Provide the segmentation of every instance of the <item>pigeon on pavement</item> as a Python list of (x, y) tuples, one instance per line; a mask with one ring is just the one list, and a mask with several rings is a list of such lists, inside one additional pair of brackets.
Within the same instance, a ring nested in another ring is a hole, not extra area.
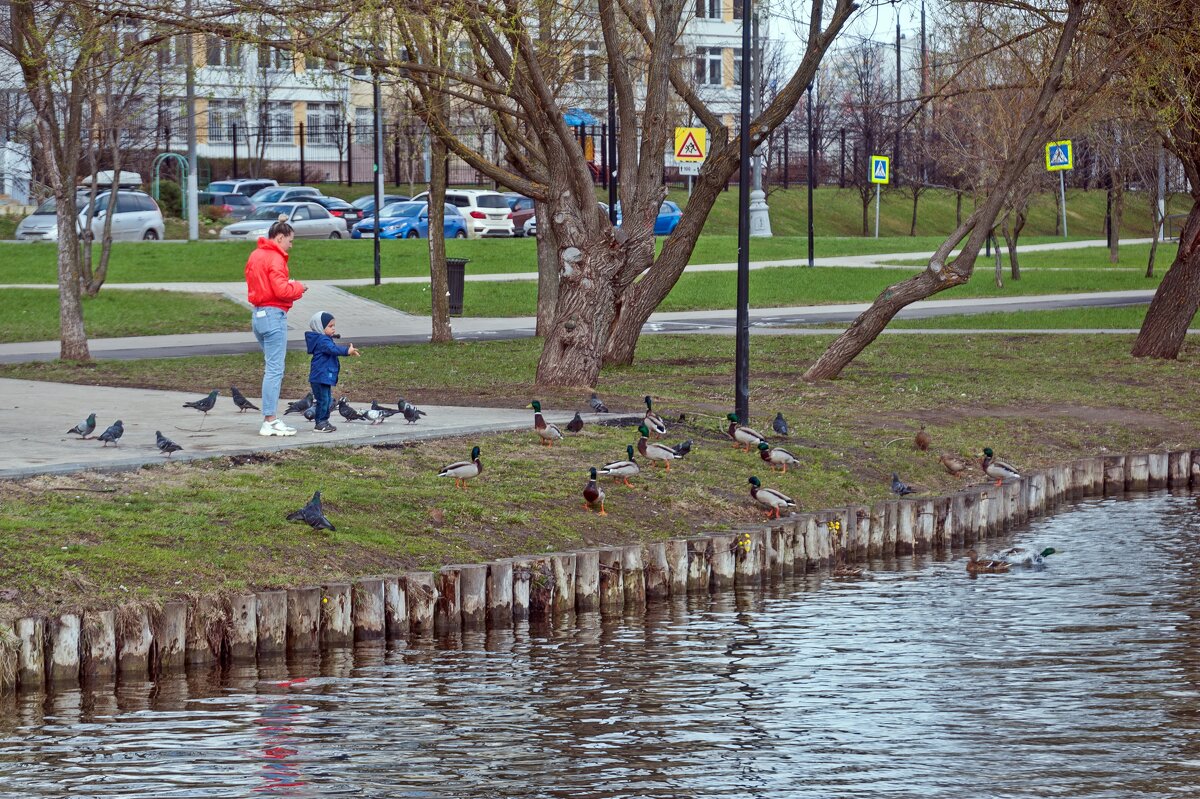
[(893, 472), (891, 484), (891, 491), (899, 496), (904, 496), (915, 492), (915, 489), (900, 480), (897, 473)]
[(95, 429), (96, 425), (96, 417), (95, 413), (91, 413), (87, 418), (66, 432), (69, 434), (74, 433), (79, 435), (83, 439), (87, 439)]
[(184, 449), (175, 442), (163, 435), (160, 431), (156, 431), (156, 447), (168, 457), (174, 452)]
[(377, 411), (381, 412), (383, 420), (391, 416), (402, 412), (400, 410), (396, 410), (380, 405), (377, 401), (373, 399), (370, 408), (371, 411)]
[(789, 435), (790, 431), (788, 424), (781, 412), (778, 412), (773, 422), (773, 429), (777, 435), (786, 437)]
[(289, 403), (285, 411), (284, 415), (295, 413), (303, 413), (314, 405), (314, 399), (313, 395), (310, 391), (300, 400)]
[(567, 430), (573, 433), (578, 433), (583, 429), (584, 423), (580, 414), (576, 412), (573, 419), (565, 426)]
[(243, 412), (247, 410), (259, 410), (259, 408), (253, 404), (240, 392), (236, 386), (231, 386), (231, 394), (234, 404), (239, 408), (239, 412)]
[(337, 406), (338, 410), (342, 417), (348, 421), (364, 420), (368, 418), (348, 404), (346, 395), (338, 399)]
[(288, 514), (285, 520), (305, 523), (315, 530), (328, 530), (333, 531), (337, 530), (324, 514), (321, 505), (321, 492), (317, 491), (309, 502), (301, 509)]
[(377, 408), (371, 408), (361, 413), (361, 417), (367, 420), (373, 425), (380, 424), (392, 415), (398, 412), (387, 409)]
[(589, 404), (595, 413), (608, 413), (609, 411), (608, 407), (600, 400), (596, 392), (592, 392), (589, 399)]
[(406, 420), (410, 424), (416, 424), (422, 416), (426, 416), (427, 414), (408, 403), (404, 403), (403, 408), (403, 414)]
[(96, 438), (104, 443), (105, 448), (109, 442), (116, 445), (117, 441), (121, 438), (124, 432), (123, 424), (121, 420), (117, 420)]

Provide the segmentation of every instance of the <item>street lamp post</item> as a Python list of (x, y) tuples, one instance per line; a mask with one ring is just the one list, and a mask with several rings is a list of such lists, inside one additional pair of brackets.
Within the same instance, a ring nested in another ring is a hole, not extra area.
[(374, 115), (374, 169), (373, 178), (374, 184), (375, 234), (373, 238), (374, 256), (374, 284), (378, 286), (381, 282), (381, 258), (380, 247), (381, 217), (383, 193), (383, 146), (381, 86), (379, 67), (372, 67)]
[(891, 170), (896, 177), (897, 186), (899, 182), (900, 148), (902, 111), (901, 106), (901, 34), (899, 14), (897, 10), (896, 23), (896, 37), (895, 46), (896, 68), (896, 126), (894, 134), (893, 159)]
[(741, 83), (740, 111), (739, 201), (737, 289), (735, 368), (735, 410), (741, 424), (749, 424), (749, 314), (748, 310), (750, 221), (749, 216), (750, 192), (749, 168), (751, 151), (750, 128), (751, 76), (754, 75), (753, 53), (751, 37), (752, 0), (740, 0), (742, 13), (743, 79)]

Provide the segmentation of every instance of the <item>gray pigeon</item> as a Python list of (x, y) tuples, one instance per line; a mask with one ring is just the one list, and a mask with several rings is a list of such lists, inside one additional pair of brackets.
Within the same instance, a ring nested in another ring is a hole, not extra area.
[(390, 415), (394, 415), (397, 411), (392, 411), (388, 409), (376, 408), (370, 408), (361, 413), (361, 417), (366, 419), (372, 425), (380, 424), (387, 419)]
[(124, 432), (123, 424), (121, 420), (117, 420), (96, 438), (102, 441), (106, 447), (108, 443), (114, 443), (115, 446), (117, 441), (121, 438)]
[(303, 413), (314, 405), (314, 399), (313, 395), (310, 391), (305, 397), (300, 400), (289, 403), (285, 411), (284, 415), (295, 413)]
[(303, 418), (308, 421), (315, 421), (317, 409), (315, 403), (306, 408), (303, 412)]
[(608, 407), (600, 400), (596, 392), (592, 392), (589, 399), (589, 404), (595, 413), (608, 413), (609, 411)]
[(344, 396), (338, 399), (337, 406), (339, 413), (348, 421), (365, 420), (367, 417), (349, 405), (347, 396)]
[(163, 435), (160, 431), (156, 431), (156, 447), (168, 457), (174, 452), (184, 449), (175, 442)]
[(418, 409), (410, 404), (405, 403), (403, 407), (403, 414), (406, 420), (410, 424), (414, 424), (419, 421), (420, 417), (428, 415), (425, 412)]
[(773, 429), (777, 435), (788, 437), (790, 430), (787, 422), (784, 418), (781, 412), (778, 412), (773, 422)]
[(259, 410), (259, 408), (253, 404), (240, 392), (236, 386), (231, 386), (231, 395), (234, 403), (239, 409), (239, 413), (249, 410)]
[(903, 496), (916, 492), (913, 488), (900, 480), (897, 473), (894, 472), (892, 476), (891, 487), (891, 491), (899, 496)]
[(95, 429), (96, 425), (96, 417), (95, 413), (91, 413), (86, 419), (82, 421), (73, 428), (67, 431), (68, 434), (74, 433), (79, 435), (83, 439), (87, 439)]
[(323, 513), (321, 505), (321, 492), (317, 491), (309, 502), (301, 509), (288, 514), (285, 520), (290, 521), (307, 523), (313, 530), (324, 530), (335, 531), (336, 529)]
[(370, 411), (379, 411), (382, 415), (382, 419), (388, 418), (392, 415), (395, 415), (402, 412), (399, 410), (395, 410), (383, 406), (373, 399), (370, 407)]
[(678, 458), (681, 458), (689, 454), (694, 443), (691, 438), (672, 447)]

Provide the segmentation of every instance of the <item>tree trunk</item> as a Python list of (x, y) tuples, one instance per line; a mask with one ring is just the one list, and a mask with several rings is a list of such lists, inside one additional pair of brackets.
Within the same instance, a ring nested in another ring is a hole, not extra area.
[[(453, 341), (449, 316), (448, 297), (448, 284), (444, 230), (445, 196), (447, 177), (447, 147), (440, 137), (433, 137), (431, 145), (432, 155), (430, 189), (428, 206), (432, 328), (431, 341), (437, 343)], [(380, 209), (376, 209), (376, 220), (380, 218)]]
[(78, 261), (80, 254), (74, 202), (65, 197), (58, 197), (56, 201), (58, 234), (59, 238), (57, 263), (60, 298), (60, 359), (68, 361), (86, 362), (91, 360), (84, 324)]
[(992, 246), (994, 258), (995, 285), (999, 288), (1003, 288), (1003, 270), (1002, 253), (993, 230), (988, 233)]
[(1195, 200), (1180, 236), (1179, 251), (1153, 298), (1131, 352), (1134, 357), (1149, 357), (1167, 359), (1177, 358), (1184, 341), (1188, 327), (1200, 306), (1200, 203)]
[(1153, 181), (1150, 193), (1150, 209), (1152, 220), (1153, 237), (1150, 248), (1145, 276), (1147, 278), (1153, 278), (1157, 247), (1161, 236), (1165, 233), (1164, 218), (1160, 217), (1158, 209), (1159, 195), (1158, 181)]
[(1002, 233), (1005, 239), (1009, 257), (1011, 278), (1016, 281), (1021, 279), (1018, 257), (1018, 246), (1019, 237), (1027, 220), (1026, 212), (1023, 208), (1016, 211), (1011, 232), (1009, 225), (1009, 218), (1007, 214), (1002, 224)]
[(553, 321), (559, 292), (559, 269), (557, 240), (550, 222), (550, 206), (538, 201), (535, 205), (535, 215), (538, 220), (538, 235), (536, 240), (538, 271), (538, 289), (536, 335), (543, 338)]
[(914, 185), (912, 188), (913, 197), (912, 212), (910, 228), (910, 237), (915, 237), (917, 233), (918, 207), (920, 188)]
[(956, 228), (962, 225), (962, 191), (956, 191)]
[(1110, 244), (1109, 261), (1114, 264), (1119, 263), (1119, 238), (1122, 221), (1124, 200), (1124, 187), (1123, 180), (1118, 179), (1114, 183), (1112, 209), (1110, 216)]
[(869, 224), (868, 220), (869, 214), (869, 209), (871, 198), (871, 194), (863, 194), (860, 192), (862, 203), (862, 236), (865, 237), (869, 235)]

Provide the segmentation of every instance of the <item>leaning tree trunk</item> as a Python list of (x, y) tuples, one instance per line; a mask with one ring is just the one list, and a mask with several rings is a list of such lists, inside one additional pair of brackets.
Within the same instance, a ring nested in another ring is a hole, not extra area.
[(540, 202), (535, 202), (535, 216), (539, 220), (536, 244), (538, 271), (538, 285), (536, 335), (543, 338), (553, 321), (559, 292), (559, 268), (557, 239), (550, 218), (550, 205)]
[(1181, 233), (1178, 254), (1165, 275), (1149, 307), (1131, 352), (1134, 357), (1173, 359), (1177, 357), (1183, 345), (1187, 330), (1200, 305), (1200, 197), (1195, 197), (1192, 208)]
[[(453, 337), (449, 318), (448, 283), (444, 229), (445, 195), (447, 180), (447, 152), (445, 144), (439, 137), (431, 137), (431, 174), (428, 211), (432, 325), (431, 342), (442, 343), (452, 341)], [(381, 209), (376, 209), (376, 220), (381, 218)], [(379, 232), (379, 225), (377, 220), (376, 236)]]

